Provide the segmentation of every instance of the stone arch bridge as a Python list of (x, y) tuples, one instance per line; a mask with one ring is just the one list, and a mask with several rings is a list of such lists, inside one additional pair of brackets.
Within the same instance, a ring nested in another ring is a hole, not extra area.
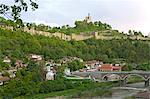
[(92, 77), (90, 78), (105, 80), (103, 79), (109, 75), (113, 75), (111, 74), (118, 75), (119, 79), (121, 83), (120, 82), (121, 86), (125, 86), (126, 85), (126, 81), (128, 77), (132, 75), (136, 75), (142, 77), (144, 79), (145, 83), (145, 87), (148, 87), (149, 85), (150, 76), (150, 72), (141, 71), (137, 71), (133, 72), (134, 71), (129, 72), (125, 71), (124, 73), (124, 71), (120, 72), (102, 72), (98, 71), (94, 72), (72, 72), (71, 74), (75, 76), (86, 77)]

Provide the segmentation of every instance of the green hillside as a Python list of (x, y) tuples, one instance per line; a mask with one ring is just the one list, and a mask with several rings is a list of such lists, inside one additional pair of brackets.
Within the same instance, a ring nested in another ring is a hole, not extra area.
[(102, 40), (90, 39), (83, 41), (64, 41), (58, 38), (52, 38), (41, 36), (35, 35), (33, 36), (27, 33), (19, 31), (12, 31), (0, 29), (0, 57), (1, 59), (5, 57), (6, 55), (11, 57), (14, 58), (20, 58), (24, 60), (24, 59), (27, 55), (32, 53), (37, 54), (43, 55), (45, 59), (57, 59), (68, 56), (74, 56), (82, 58), (85, 60), (93, 60), (91, 59), (101, 60), (106, 62), (113, 61), (113, 59), (122, 59), (129, 63), (143, 63), (148, 62), (149, 58), (149, 54), (148, 56), (149, 50), (149, 41), (141, 41), (126, 39), (128, 40)]
[[(28, 61), (28, 54), (36, 54), (43, 55), (45, 60), (52, 59), (56, 61), (61, 58), (70, 56), (82, 58), (84, 60), (100, 60), (107, 63), (124, 63), (131, 64), (124, 68), (126, 70), (132, 70), (133, 66), (132, 64), (136, 64), (140, 70), (150, 70), (149, 62), (150, 58), (149, 53), (149, 41), (136, 40), (128, 39), (122, 39), (102, 40), (93, 38), (81, 41), (76, 41), (72, 40), (70, 41), (66, 41), (56, 37), (48, 37), (40, 35), (32, 35), (28, 33), (24, 32), (20, 30), (13, 31), (5, 29), (0, 28), (0, 71), (4, 71), (7, 69), (7, 65), (2, 62), (4, 57), (7, 56), (11, 58), (13, 64), (14, 61), (18, 59), (22, 60), (24, 63), (28, 63), (27, 67), (17, 71), (16, 78), (12, 79), (6, 84), (0, 87), (0, 98), (8, 99), (15, 98), (21, 99), (25, 98), (29, 99), (30, 98), (41, 99), (52, 96), (57, 96), (61, 95), (66, 96), (70, 98), (77, 97), (83, 97), (87, 95), (94, 97), (95, 96), (104, 96), (111, 95), (112, 91), (108, 89), (116, 85), (116, 83), (99, 83), (93, 82), (89, 80), (85, 81), (80, 80), (74, 81), (63, 78), (61, 72), (58, 70), (56, 78), (54, 81), (44, 81), (41, 75), (41, 66), (36, 63), (37, 62)], [(106, 29), (104, 29), (102, 35), (108, 36), (113, 35), (118, 36), (118, 35), (123, 37), (125, 35), (113, 30), (108, 30), (105, 34)], [(7, 74), (4, 73), (6, 77)], [(111, 31), (112, 33), (108, 33)]]

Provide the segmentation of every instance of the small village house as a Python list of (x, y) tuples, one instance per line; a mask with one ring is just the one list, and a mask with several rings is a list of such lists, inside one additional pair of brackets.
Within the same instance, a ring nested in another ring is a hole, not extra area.
[(3, 60), (4, 63), (6, 63), (10, 64), (11, 62), (11, 60), (7, 55)]
[(76, 57), (64, 57), (64, 58), (60, 60), (61, 65), (62, 64), (65, 64), (69, 62), (71, 62), (77, 60), (80, 62), (83, 62), (83, 59)]
[(47, 77), (45, 77), (47, 81), (48, 80), (54, 80), (55, 78), (55, 74), (56, 72), (54, 68), (52, 63), (48, 63), (44, 66), (46, 66), (46, 72), (47, 72), (45, 76)]
[(18, 69), (26, 66), (24, 65), (26, 64), (23, 64), (22, 60), (16, 60), (15, 64), (15, 68)]
[(99, 61), (93, 60), (91, 61), (86, 61), (85, 64), (86, 68), (89, 69), (96, 69), (101, 66), (102, 63)]
[(2, 85), (6, 82), (10, 80), (10, 79), (11, 78), (7, 77), (0, 76), (0, 85)]
[(114, 66), (111, 64), (103, 64), (100, 68), (99, 66), (99, 71), (121, 71), (121, 66)]
[(11, 78), (15, 78), (16, 76), (17, 69), (16, 71), (16, 69), (12, 69), (7, 71), (9, 74), (10, 79)]
[(53, 71), (48, 71), (46, 75), (46, 80), (54, 80), (54, 77), (55, 75)]
[(42, 56), (41, 55), (31, 54), (30, 53), (29, 57), (31, 60), (36, 61), (41, 61), (42, 60)]
[(70, 76), (71, 74), (70, 69), (69, 68), (65, 68), (64, 73), (66, 76)]

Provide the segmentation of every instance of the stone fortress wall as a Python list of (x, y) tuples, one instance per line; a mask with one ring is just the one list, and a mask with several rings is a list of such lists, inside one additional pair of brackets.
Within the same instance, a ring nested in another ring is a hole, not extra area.
[[(30, 29), (30, 30), (27, 28), (25, 28), (24, 31), (25, 31), (32, 34), (32, 35), (36, 34), (41, 35), (52, 37), (55, 36), (53, 37), (57, 37), (64, 40), (68, 41), (73, 40), (77, 41), (84, 40), (92, 38), (105, 40), (118, 39), (126, 39), (130, 38), (130, 39), (145, 40), (150, 40), (150, 37), (148, 38), (143, 37), (139, 36), (131, 36), (133, 37), (129, 36), (130, 37), (126, 36), (121, 36), (123, 37), (119, 36), (105, 36), (98, 32), (91, 33), (90, 35), (79, 34), (75, 34), (67, 35), (66, 34), (57, 32), (53, 33), (41, 31), (37, 31), (33, 29)], [(107, 33), (108, 33), (112, 31), (113, 30), (105, 30), (100, 32)]]
[[(101, 34), (104, 33), (108, 33), (112, 31), (113, 30), (106, 30), (98, 32), (94, 32), (89, 35), (84, 35), (83, 33), (81, 34), (77, 34), (65, 35), (67, 34), (57, 32), (53, 33), (42, 31), (38, 31), (34, 29), (33, 28), (29, 29), (26, 27), (24, 27), (23, 31), (24, 31), (31, 34), (32, 35), (41, 35), (51, 37), (57, 37), (66, 41), (74, 40), (77, 41), (84, 40), (92, 38), (105, 40), (118, 39), (128, 39), (128, 38), (132, 39), (143, 40), (150, 40), (150, 37), (144, 38), (146, 37), (136, 36), (121, 36), (123, 37), (119, 36), (106, 36)], [(13, 30), (13, 27), (7, 26), (0, 26), (1, 28), (6, 29)]]

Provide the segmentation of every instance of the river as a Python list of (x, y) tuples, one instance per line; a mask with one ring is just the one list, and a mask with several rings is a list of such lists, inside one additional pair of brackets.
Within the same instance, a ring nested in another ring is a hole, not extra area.
[[(92, 99), (125, 99), (126, 97), (130, 97), (136, 94), (141, 91), (148, 90), (150, 90), (150, 86), (149, 88), (144, 88), (144, 82), (139, 82), (141, 83), (127, 84), (126, 87), (114, 87), (111, 89), (109, 89), (113, 91), (111, 92), (113, 92), (111, 96), (100, 98), (102, 97), (93, 97)], [(63, 96), (60, 96), (56, 97), (51, 97), (45, 99), (67, 99)], [(88, 98), (90, 99), (92, 98)]]
[(129, 84), (128, 83), (126, 87), (113, 87), (112, 90), (113, 90), (112, 93), (113, 91), (112, 96), (108, 97), (100, 98), (103, 99), (124, 99), (124, 98), (132, 96), (136, 94), (141, 91), (148, 90), (150, 89), (150, 88), (144, 88), (144, 82), (140, 82), (140, 83)]

